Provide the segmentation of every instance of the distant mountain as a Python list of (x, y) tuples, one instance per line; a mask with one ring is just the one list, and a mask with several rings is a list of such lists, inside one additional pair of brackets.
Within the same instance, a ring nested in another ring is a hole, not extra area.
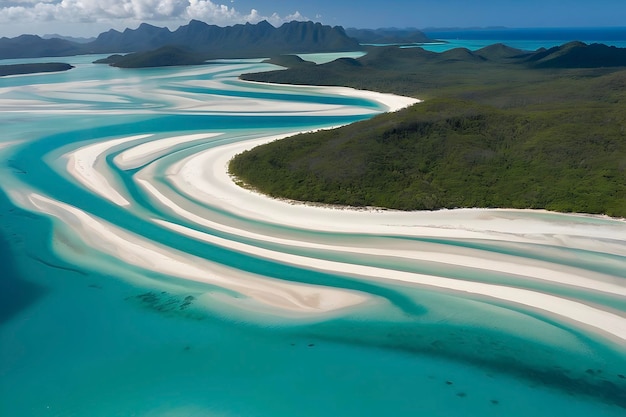
[(589, 45), (575, 40), (566, 44), (548, 49), (543, 48), (530, 52), (510, 47), (503, 44), (494, 44), (474, 51), (464, 48), (457, 48), (438, 53), (419, 48), (376, 47), (369, 50), (368, 54), (356, 60), (363, 64), (396, 71), (401, 69), (408, 70), (414, 65), (430, 64), (437, 65), (455, 63), (471, 65), (483, 63), (514, 64), (534, 68), (583, 68), (626, 67), (626, 49), (602, 44), (593, 44)]
[(0, 39), (0, 59), (88, 54), (142, 52), (153, 50), (166, 46), (176, 46), (195, 52), (204, 54), (206, 58), (241, 58), (270, 56), (289, 53), (305, 53), (351, 51), (361, 49), (358, 41), (349, 37), (342, 27), (332, 27), (318, 23), (293, 21), (276, 28), (266, 21), (255, 24), (249, 24), (220, 27), (193, 20), (187, 25), (182, 26), (173, 31), (143, 23), (136, 29), (127, 29), (121, 32), (112, 29), (99, 35), (94, 41), (82, 44), (61, 39), (44, 39), (38, 36), (26, 35), (11, 39), (5, 38)]
[(40, 36), (44, 39), (61, 39), (66, 40), (71, 42), (80, 43), (82, 44), (91, 42), (95, 40), (97, 38), (93, 37), (87, 38), (82, 37), (62, 36), (64, 35), (54, 34), (46, 34), (42, 36)]
[(391, 28), (369, 29), (362, 29), (348, 28), (346, 31), (347, 35), (358, 40), (361, 44), (404, 44), (427, 43), (435, 41), (422, 32), (416, 29), (403, 29)]
[(271, 43), (278, 46), (284, 51), (288, 48), (296, 48), (290, 52), (311, 53), (329, 51), (353, 51), (361, 49), (360, 44), (356, 40), (349, 37), (341, 26), (332, 27), (323, 25), (319, 23), (307, 22), (298, 22), (294, 21), (283, 25), (267, 40)]
[(537, 68), (589, 68), (626, 66), (626, 48), (619, 48), (602, 44), (593, 44), (589, 45), (582, 42), (571, 42), (566, 44), (548, 49), (542, 49), (531, 54), (526, 57), (526, 62)]
[(136, 29), (126, 29), (122, 32), (112, 29), (99, 35), (94, 41), (85, 44), (85, 49), (91, 53), (128, 52), (141, 52), (161, 47), (170, 44), (174, 44), (172, 37), (172, 32), (167, 28), (161, 28), (143, 23)]
[(302, 58), (296, 55), (280, 55), (266, 60), (265, 62), (280, 66), (289, 68), (304, 67), (314, 67), (316, 64), (310, 61), (303, 60)]
[[(342, 85), (362, 89), (367, 89), (420, 97), (423, 89), (430, 89), (448, 80), (453, 80), (456, 88), (473, 85), (472, 80), (484, 78), (483, 74), (488, 72), (495, 82), (508, 71), (523, 78), (540, 76), (538, 69), (549, 68), (581, 68), (626, 67), (626, 48), (618, 48), (601, 45), (589, 45), (577, 42), (550, 49), (542, 49), (532, 52), (519, 50), (500, 44), (495, 44), (473, 51), (463, 48), (458, 48), (439, 53), (425, 50), (424, 48), (400, 48), (396, 46), (368, 47), (367, 54), (359, 58), (346, 58), (311, 67), (297, 64), (286, 70), (269, 71), (253, 74), (242, 74), (241, 79), (252, 81), (311, 85)], [(472, 97), (482, 94), (476, 89), (467, 94)], [(502, 101), (515, 98), (502, 93)], [(514, 77), (508, 81), (513, 84), (521, 82)], [(620, 81), (615, 81), (615, 85), (622, 85)]]
[(14, 38), (0, 38), (0, 59), (21, 58), (44, 57), (48, 57), (71, 56), (83, 53), (82, 45), (62, 39), (44, 39), (35, 35), (22, 35)]
[(456, 48), (454, 49), (448, 50), (440, 53), (437, 57), (439, 63), (460, 62), (468, 63), (473, 62), (479, 62), (486, 61), (486, 59), (478, 54), (465, 48)]
[(493, 61), (510, 60), (524, 56), (528, 54), (528, 51), (520, 50), (522, 49), (513, 48), (501, 43), (491, 45), (487, 46), (475, 51), (475, 54), (485, 59), (486, 60)]

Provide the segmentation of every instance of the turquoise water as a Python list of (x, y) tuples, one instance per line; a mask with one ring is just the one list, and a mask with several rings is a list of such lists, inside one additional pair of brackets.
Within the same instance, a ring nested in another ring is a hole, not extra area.
[[(624, 222), (611, 219), (522, 212), (502, 213), (506, 221), (532, 221), (548, 227), (561, 227), (550, 244), (535, 242), (531, 229), (523, 237), (499, 232), (490, 238), (320, 230), (250, 217), (180, 187), (171, 169), (186, 159), (233, 143), (354, 122), (386, 110), (381, 103), (325, 89), (239, 83), (237, 74), (273, 68), (257, 61), (225, 62), (201, 68), (122, 70), (90, 64), (94, 57), (67, 58), (76, 68), (66, 73), (0, 78), (0, 187), (0, 218), (2, 270), (0, 274), (0, 416), (417, 416), (551, 416), (558, 412), (574, 416), (623, 416), (626, 409), (626, 353), (623, 340), (547, 311), (493, 297), (390, 279), (374, 279), (359, 271), (361, 266), (396, 274), (417, 274), (520, 289), (576, 301), (616, 316), (625, 316), (626, 243)], [(266, 304), (244, 286), (259, 279), (264, 286), (282, 282), (359, 294), (370, 301), (347, 309), (307, 314)], [(514, 264), (539, 266), (591, 279), (599, 290), (528, 276)], [(146, 143), (174, 137), (188, 137), (126, 167), (118, 157)], [(78, 155), (82, 148), (101, 145), (83, 178), (68, 171), (68, 155)], [(120, 238), (152, 251), (147, 255), (131, 246), (117, 250), (115, 237), (89, 230), (85, 216), (104, 224)], [(424, 257), (423, 253), (459, 255), (486, 261), (472, 266)], [(192, 219), (162, 205), (154, 189), (202, 219)], [(183, 266), (208, 271), (205, 283), (186, 278)], [(201, 233), (201, 239), (164, 226), (164, 221)], [(504, 271), (486, 264), (494, 256), (512, 266)], [(323, 266), (325, 262), (353, 266), (349, 273)], [(320, 263), (314, 267), (294, 261), (290, 255)], [(271, 252), (269, 256), (249, 252), (250, 247)], [(599, 289), (609, 282), (615, 291)]]
[[(427, 35), (432, 39), (444, 40), (449, 43), (447, 49), (451, 46), (464, 47), (473, 50), (499, 42), (518, 49), (534, 51), (540, 48), (549, 48), (573, 41), (581, 41), (588, 44), (597, 43), (603, 43), (607, 45), (619, 47), (626, 47), (626, 27), (584, 27), (582, 28), (504, 28), (474, 29), (456, 29), (426, 30)], [(425, 48), (437, 51), (443, 50), (437, 44)]]
[[(427, 50), (435, 52), (441, 52), (455, 48), (466, 48), (470, 50), (477, 50), (496, 43), (503, 43), (511, 47), (528, 51), (535, 51), (541, 48), (550, 48), (562, 45), (568, 42), (562, 39), (542, 40), (508, 39), (492, 40), (494, 39), (468, 39), (446, 38), (436, 38), (443, 42), (437, 42), (430, 44), (423, 44), (415, 45), (415, 47), (421, 47)], [(626, 41), (598, 41), (612, 46), (622, 48), (626, 48)], [(581, 40), (588, 44), (596, 43), (596, 41), (587, 39)]]
[(609, 27), (605, 28), (509, 28), (469, 29), (441, 29), (425, 30), (426, 34), (437, 42), (402, 46), (407, 48), (420, 47), (433, 52), (441, 52), (455, 48), (466, 48), (470, 50), (476, 50), (497, 43), (502, 43), (514, 48), (529, 51), (534, 51), (541, 48), (550, 48), (562, 45), (571, 41), (581, 41), (588, 44), (599, 43), (622, 48), (626, 48), (626, 27)]

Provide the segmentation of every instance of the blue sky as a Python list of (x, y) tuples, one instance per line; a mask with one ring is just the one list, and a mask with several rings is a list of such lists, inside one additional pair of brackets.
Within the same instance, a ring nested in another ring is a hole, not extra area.
[(313, 0), (300, 2), (268, 0), (236, 0), (234, 4), (243, 9), (256, 8), (263, 12), (276, 11), (280, 13), (288, 13), (297, 5), (296, 9), (303, 15), (313, 19), (318, 15), (323, 23), (341, 25), (347, 27), (366, 27), (370, 28), (395, 26), (404, 27), (458, 26), (462, 27), (483, 26), (534, 27), (626, 26), (626, 2), (622, 0), (597, 0), (592, 2), (588, 0), (404, 0), (363, 0), (351, 2), (336, 0)]
[(296, 1), (274, 0), (0, 0), (0, 36), (14, 36), (24, 33), (42, 34), (51, 33), (79, 36), (93, 36), (110, 28), (123, 29), (127, 27), (136, 28), (142, 21), (174, 29), (192, 19), (196, 19), (223, 26), (247, 22), (256, 23), (261, 20), (267, 20), (275, 26), (291, 20), (313, 20), (326, 24), (361, 28), (394, 27), (473, 27), (496, 26), (519, 27), (561, 27), (626, 26), (626, 5), (623, 0), (572, 0), (568, 1), (546, 0), (473, 0), (392, 0), (386, 1), (364, 0), (348, 2), (337, 0), (316, 0)]

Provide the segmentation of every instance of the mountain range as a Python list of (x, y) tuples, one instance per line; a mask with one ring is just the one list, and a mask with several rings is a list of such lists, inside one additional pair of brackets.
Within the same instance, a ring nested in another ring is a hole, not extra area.
[(318, 23), (293, 21), (276, 28), (266, 21), (255, 24), (242, 24), (225, 27), (211, 25), (193, 19), (189, 24), (181, 26), (175, 31), (143, 23), (136, 29), (127, 29), (122, 32), (112, 29), (99, 35), (94, 41), (82, 43), (60, 38), (45, 39), (35, 35), (23, 35), (13, 38), (0, 38), (0, 59), (42, 57), (47, 56), (51, 57), (92, 54), (141, 52), (157, 49), (166, 46), (182, 47), (193, 52), (202, 54), (207, 58), (241, 58), (265, 56), (288, 53), (303, 53), (353, 51), (361, 48), (358, 40), (348, 36), (343, 28), (338, 26), (333, 27)]

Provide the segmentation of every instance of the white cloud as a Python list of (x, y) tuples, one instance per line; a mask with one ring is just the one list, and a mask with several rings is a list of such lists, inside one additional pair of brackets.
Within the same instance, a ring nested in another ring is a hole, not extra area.
[(299, 11), (296, 11), (296, 12), (285, 17), (285, 20), (288, 21), (298, 21), (309, 20), (302, 16)]
[(161, 22), (170, 25), (186, 24), (191, 18), (222, 26), (248, 22), (255, 23), (266, 20), (276, 26), (292, 20), (308, 20), (298, 12), (282, 17), (276, 13), (267, 16), (252, 8), (247, 14), (235, 9), (233, 0), (220, 0), (231, 4), (229, 5), (216, 3), (210, 0), (13, 0), (9, 3), (0, 1), (0, 25), (9, 24), (31, 25), (41, 23), (56, 23), (61, 24), (90, 23), (110, 24), (111, 27), (132, 26), (144, 22), (157, 24)]

